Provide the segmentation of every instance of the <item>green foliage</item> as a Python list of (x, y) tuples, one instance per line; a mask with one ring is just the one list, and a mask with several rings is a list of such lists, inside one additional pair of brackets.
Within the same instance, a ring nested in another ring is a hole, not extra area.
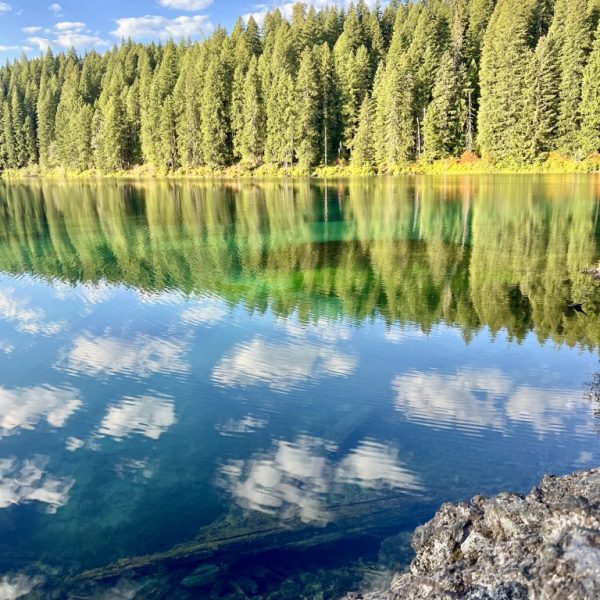
[(581, 118), (581, 127), (579, 141), (580, 148), (584, 156), (588, 156), (594, 153), (600, 153), (600, 24), (599, 24), (593, 49), (583, 75), (582, 92), (582, 98), (579, 110)]
[(506, 168), (556, 161), (556, 151), (581, 162), (598, 151), (598, 42), (593, 39), (600, 17), (599, 0), (391, 0), (383, 9), (362, 0), (343, 8), (295, 4), (287, 21), (278, 9), (267, 13), (261, 28), (253, 18), (238, 20), (230, 34), (219, 27), (204, 41), (141, 45), (128, 40), (102, 54), (92, 51), (79, 58), (74, 51), (20, 59), (0, 67), (0, 169), (87, 170), (109, 171), (144, 168), (146, 172), (220, 170), (239, 165), (238, 170), (312, 172), (320, 165), (343, 171), (350, 163), (354, 169), (396, 172), (405, 170), (412, 160), (447, 160), (478, 151), (487, 165)]
[(442, 58), (437, 74), (432, 94), (432, 100), (427, 109), (423, 125), (425, 154), (428, 158), (433, 160), (461, 154), (465, 147), (465, 127), (467, 115), (466, 104), (466, 95), (463, 88), (465, 79), (465, 72), (457, 71), (457, 67), (451, 53), (447, 51)]

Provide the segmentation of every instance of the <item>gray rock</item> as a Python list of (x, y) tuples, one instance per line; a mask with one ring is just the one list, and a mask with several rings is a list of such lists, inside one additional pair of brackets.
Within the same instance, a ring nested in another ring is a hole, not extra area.
[(413, 536), (413, 545), (416, 555), (407, 573), (396, 575), (389, 590), (378, 592), (349, 594), (345, 600), (416, 600), (435, 599), (496, 600), (586, 600), (600, 597), (600, 468), (561, 477), (547, 476), (526, 497), (505, 492), (489, 499), (478, 496), (465, 503), (443, 505), (431, 521), (416, 529)]

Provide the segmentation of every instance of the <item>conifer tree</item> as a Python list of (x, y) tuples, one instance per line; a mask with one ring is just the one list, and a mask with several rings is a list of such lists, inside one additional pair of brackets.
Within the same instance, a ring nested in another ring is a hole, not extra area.
[(294, 85), (292, 77), (287, 70), (281, 69), (277, 74), (272, 86), (267, 105), (267, 134), (265, 150), (266, 161), (276, 165), (288, 167), (292, 166), (294, 160), (296, 123)]
[(558, 130), (559, 138), (558, 145), (559, 149), (566, 153), (572, 153), (576, 150), (577, 142), (577, 133), (580, 123), (580, 116), (578, 110), (581, 100), (583, 73), (590, 44), (590, 24), (587, 13), (587, 0), (569, 0), (564, 26), (564, 33), (560, 63), (560, 102), (558, 122)]
[(600, 153), (600, 23), (596, 31), (596, 36), (592, 52), (583, 74), (582, 94), (582, 98), (579, 109), (579, 113), (581, 117), (581, 128), (579, 136), (579, 140), (582, 156), (588, 156), (594, 153)]
[(537, 159), (544, 160), (554, 144), (559, 106), (559, 98), (558, 87), (559, 83), (557, 57), (552, 41), (546, 36), (539, 39), (535, 52), (531, 57), (527, 75), (523, 106), (523, 113), (520, 119), (520, 140), (517, 146), (516, 156), (523, 162), (532, 162)]
[(306, 171), (316, 164), (319, 153), (319, 132), (318, 128), (319, 112), (319, 96), (317, 67), (313, 53), (310, 49), (306, 48), (302, 55), (296, 86), (296, 101), (297, 105), (296, 136), (297, 141), (296, 156), (299, 166)]
[(451, 51), (446, 51), (441, 60), (432, 94), (432, 100), (427, 109), (423, 124), (424, 144), (424, 150), (427, 158), (433, 160), (461, 154), (465, 146), (466, 105), (463, 90), (464, 73), (458, 71)]
[(414, 158), (415, 140), (415, 122), (413, 109), (414, 81), (407, 57), (403, 56), (399, 62), (389, 62), (381, 81), (376, 97), (377, 105), (376, 109), (377, 113), (376, 120), (378, 129), (377, 138), (380, 145), (378, 156), (380, 165), (385, 168), (392, 168), (397, 165), (403, 164)]
[(513, 160), (520, 152), (518, 146), (520, 139), (517, 132), (523, 111), (524, 91), (526, 86), (528, 66), (531, 54), (529, 46), (529, 30), (535, 11), (535, 0), (498, 0), (484, 38), (481, 63), (480, 83), (481, 89), (480, 108), (478, 116), (479, 133), (478, 137), (483, 156), (493, 161)]
[(360, 113), (359, 124), (355, 137), (352, 143), (352, 153), (351, 162), (352, 166), (371, 172), (373, 171), (376, 165), (375, 156), (374, 139), (375, 135), (374, 108), (372, 99), (368, 97), (363, 101)]
[(201, 114), (202, 154), (204, 162), (208, 167), (213, 168), (225, 165), (229, 159), (228, 144), (228, 136), (229, 132), (227, 94), (225, 79), (225, 68), (219, 56), (212, 56), (205, 77), (202, 96)]
[(254, 168), (259, 165), (264, 154), (265, 132), (265, 117), (263, 107), (263, 100), (260, 87), (260, 77), (256, 57), (252, 57), (244, 82), (241, 107), (242, 124), (239, 145), (239, 153), (242, 163)]

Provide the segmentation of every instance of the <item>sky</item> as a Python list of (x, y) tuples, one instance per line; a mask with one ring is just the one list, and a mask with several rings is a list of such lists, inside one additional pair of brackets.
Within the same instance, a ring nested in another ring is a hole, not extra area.
[[(0, 62), (20, 56), (23, 51), (29, 56), (34, 56), (50, 47), (57, 51), (73, 47), (80, 51), (95, 49), (99, 51), (109, 48), (121, 39), (130, 37), (135, 40), (144, 41), (187, 38), (198, 39), (210, 34), (216, 25), (222, 25), (230, 29), (238, 16), (248, 16), (252, 14), (259, 20), (266, 11), (278, 6), (288, 15), (293, 3), (279, 0), (65, 0), (55, 3), (44, 0), (0, 0)], [(347, 4), (349, 0), (304, 0), (306, 4), (313, 4), (318, 7), (334, 4)]]

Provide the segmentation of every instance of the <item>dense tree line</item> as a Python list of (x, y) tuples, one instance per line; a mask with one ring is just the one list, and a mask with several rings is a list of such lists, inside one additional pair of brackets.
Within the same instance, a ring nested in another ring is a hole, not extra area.
[(0, 168), (21, 168), (38, 164), (45, 169), (114, 171), (144, 164), (158, 170), (216, 168), (238, 163), (246, 169), (266, 165), (306, 170), (343, 161), (361, 169), (385, 171), (417, 159), (435, 160), (474, 151), (494, 163), (528, 163), (545, 159), (553, 151), (579, 160), (600, 151), (600, 0), (395, 0), (371, 10), (363, 0), (344, 9), (332, 7), (320, 10), (297, 3), (289, 21), (277, 9), (267, 14), (260, 28), (253, 18), (238, 21), (230, 34), (220, 27), (205, 41), (143, 45), (129, 40), (103, 54), (92, 51), (80, 57), (74, 51), (15, 61), (0, 68)]

